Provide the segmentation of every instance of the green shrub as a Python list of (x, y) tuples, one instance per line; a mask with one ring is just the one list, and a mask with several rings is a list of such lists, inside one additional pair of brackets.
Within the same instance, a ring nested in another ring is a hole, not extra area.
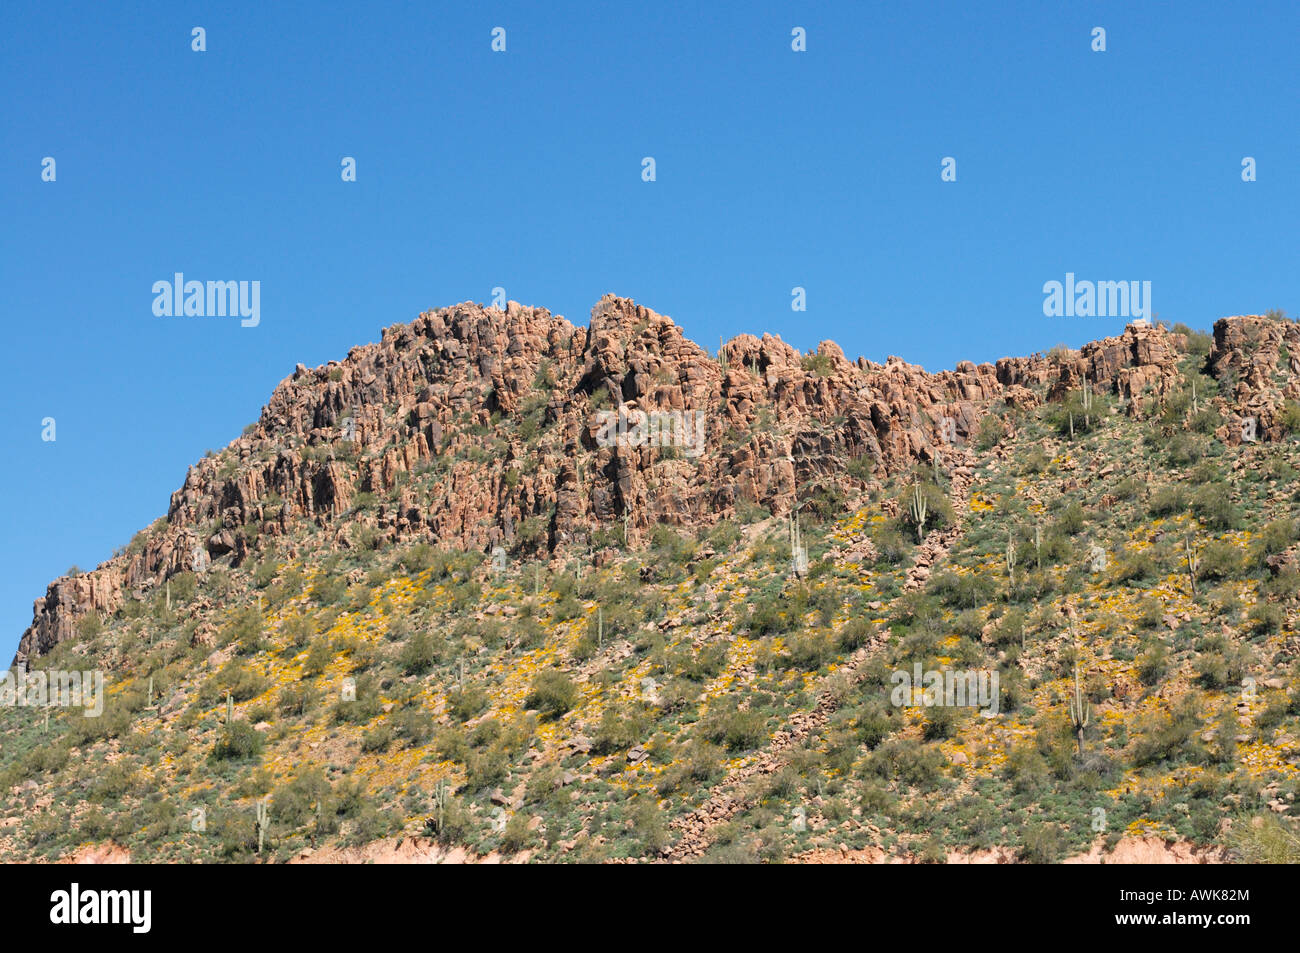
[(232, 760), (241, 761), (260, 756), (263, 746), (263, 739), (261, 734), (245, 721), (239, 720), (224, 726), (219, 739), (213, 749), (212, 756), (215, 761)]
[(529, 693), (525, 701), (526, 707), (538, 709), (546, 717), (557, 718), (571, 710), (577, 701), (578, 695), (577, 687), (568, 676), (557, 670), (548, 670), (540, 673), (533, 679)]
[(995, 414), (988, 414), (979, 421), (975, 437), (976, 448), (982, 452), (989, 450), (1003, 438), (1006, 432), (1005, 422)]
[(743, 711), (734, 709), (729, 711), (712, 713), (700, 724), (701, 737), (712, 743), (721, 745), (730, 751), (740, 751), (753, 749), (759, 747), (766, 742), (767, 738), (765, 719), (757, 712), (750, 710)]
[(942, 776), (943, 756), (937, 748), (924, 745), (914, 739), (896, 738), (884, 742), (872, 753), (867, 762), (868, 769), (874, 774), (885, 779), (895, 779), (922, 789), (929, 789), (937, 786)]
[(1034, 864), (1052, 864), (1059, 860), (1063, 851), (1063, 844), (1059, 828), (1053, 824), (1035, 821), (1025, 826), (1022, 838), (1022, 857), (1024, 862)]
[(324, 606), (337, 605), (346, 597), (347, 586), (346, 578), (340, 575), (322, 575), (313, 585), (311, 591), (311, 597), (319, 605)]
[(1152, 492), (1148, 506), (1149, 513), (1154, 517), (1166, 517), (1183, 513), (1187, 511), (1188, 505), (1186, 495), (1180, 486), (1175, 485), (1159, 487)]
[(1241, 519), (1239, 512), (1230, 499), (1227, 486), (1220, 484), (1207, 484), (1196, 491), (1192, 499), (1192, 508), (1197, 517), (1212, 529), (1227, 530), (1235, 529), (1240, 525)]
[(435, 638), (430, 631), (416, 632), (405, 644), (399, 654), (398, 661), (404, 673), (408, 675), (422, 675), (431, 670), (438, 660), (439, 655)]

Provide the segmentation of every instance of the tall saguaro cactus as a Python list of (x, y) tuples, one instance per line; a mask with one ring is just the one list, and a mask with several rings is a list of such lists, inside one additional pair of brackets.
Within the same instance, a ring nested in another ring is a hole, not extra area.
[(1193, 598), (1197, 598), (1197, 578), (1199, 570), (1199, 559), (1190, 534), (1184, 540), (1184, 544), (1190, 587)]
[(808, 566), (807, 550), (802, 541), (801, 529), (798, 520), (797, 512), (793, 512), (790, 517), (789, 524), (789, 531), (791, 550), (791, 570), (793, 575), (800, 578), (807, 574)]
[(446, 813), (451, 797), (450, 785), (444, 780), (440, 780), (434, 787), (431, 799), (433, 810), (433, 821), (436, 833), (440, 835), (445, 831)]
[(1068, 703), (1070, 722), (1076, 733), (1078, 756), (1082, 758), (1083, 750), (1084, 731), (1090, 722), (1090, 708), (1083, 697), (1079, 668), (1079, 654), (1077, 632), (1073, 632), (1074, 650), (1074, 689), (1073, 698)]
[(266, 834), (269, 828), (269, 809), (265, 800), (258, 800), (256, 807), (256, 818), (258, 837), (258, 855), (262, 853)]
[(927, 514), (927, 501), (919, 484), (914, 484), (910, 505), (910, 513), (916, 526), (919, 543), (924, 541), (924, 526)]
[(1085, 377), (1081, 391), (1081, 400), (1084, 413), (1085, 429), (1090, 430), (1090, 417), (1093, 405), (1093, 399), (1091, 386)]
[(1009, 584), (1014, 589), (1015, 581), (1014, 575), (1016, 550), (1012, 534), (1009, 532), (1006, 546), (1005, 559), (1009, 575)]

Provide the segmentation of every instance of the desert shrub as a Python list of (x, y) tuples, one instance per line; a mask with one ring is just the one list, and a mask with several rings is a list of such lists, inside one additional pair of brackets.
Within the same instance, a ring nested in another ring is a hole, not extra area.
[(252, 571), (252, 579), (256, 588), (264, 589), (271, 584), (277, 573), (277, 567), (275, 561), (269, 558), (263, 560), (255, 565)]
[(849, 460), (845, 468), (848, 475), (864, 483), (871, 480), (875, 467), (875, 459), (867, 454), (863, 454)]
[(1103, 395), (1093, 390), (1093, 405), (1090, 413), (1084, 413), (1082, 389), (1077, 387), (1070, 390), (1059, 403), (1047, 406), (1044, 411), (1044, 420), (1047, 425), (1055, 430), (1058, 435), (1067, 437), (1072, 433), (1077, 436), (1084, 434), (1096, 429), (1106, 411), (1107, 403)]
[(1188, 505), (1186, 494), (1180, 486), (1173, 485), (1156, 488), (1152, 493), (1148, 505), (1148, 512), (1154, 517), (1165, 517), (1186, 512)]
[(1022, 857), (1024, 862), (1034, 864), (1051, 864), (1059, 860), (1063, 851), (1063, 843), (1059, 828), (1053, 824), (1035, 821), (1025, 826), (1022, 838)]
[(245, 721), (238, 720), (224, 726), (212, 753), (212, 758), (217, 761), (228, 760), (247, 760), (260, 755), (263, 747), (263, 739), (261, 734)]
[(1250, 551), (1250, 562), (1258, 568), (1264, 568), (1268, 557), (1282, 553), (1296, 540), (1299, 525), (1295, 519), (1283, 518), (1266, 524), (1252, 544)]
[(894, 526), (883, 522), (871, 531), (871, 537), (881, 563), (888, 565), (898, 565), (910, 550), (912, 544), (910, 540)]
[(477, 685), (470, 684), (462, 686), (448, 696), (450, 714), (460, 722), (467, 721), (487, 709), (490, 700), (485, 690)]
[(1248, 619), (1252, 631), (1259, 635), (1272, 635), (1280, 632), (1284, 621), (1284, 614), (1278, 606), (1267, 602), (1260, 602), (1251, 609), (1248, 615)]
[(609, 707), (605, 709), (598, 727), (592, 739), (592, 750), (595, 755), (606, 755), (627, 750), (645, 738), (650, 726), (648, 718), (641, 712), (629, 706), (622, 708)]
[(215, 678), (215, 687), (219, 696), (229, 693), (236, 702), (246, 701), (263, 693), (270, 687), (270, 679), (254, 670), (238, 664), (233, 658), (224, 665)]
[(1168, 672), (1168, 651), (1161, 642), (1152, 642), (1136, 659), (1138, 677), (1142, 684), (1149, 687), (1157, 685)]
[(954, 707), (943, 705), (930, 707), (927, 711), (928, 716), (924, 724), (922, 733), (925, 741), (934, 741), (943, 740), (953, 737), (956, 732), (958, 724), (958, 712)]
[(1255, 864), (1300, 864), (1300, 834), (1293, 819), (1283, 819), (1274, 814), (1265, 814), (1254, 817), (1237, 818), (1229, 830), (1227, 841), (1232, 854), (1242, 863)]
[(982, 451), (988, 451), (1003, 438), (1006, 432), (1006, 426), (1001, 417), (991, 413), (982, 418), (978, 424), (975, 439), (976, 448)]
[(1053, 527), (1058, 531), (1070, 536), (1076, 535), (1083, 531), (1086, 525), (1086, 514), (1081, 504), (1077, 501), (1071, 501), (1061, 510)]
[(323, 673), (335, 656), (328, 639), (321, 637), (312, 643), (302, 664), (302, 668), (304, 677), (315, 677)]
[(873, 774), (884, 779), (895, 779), (922, 789), (929, 789), (937, 786), (942, 776), (943, 756), (938, 749), (909, 738), (895, 738), (884, 742), (875, 749), (867, 760), (867, 768)]
[(1212, 529), (1227, 530), (1238, 528), (1241, 520), (1240, 514), (1230, 499), (1227, 486), (1220, 484), (1208, 484), (1195, 491), (1192, 500), (1192, 508), (1197, 517)]
[(1186, 696), (1176, 704), (1175, 708), (1167, 715), (1157, 712), (1151, 713), (1140, 718), (1134, 730), (1135, 736), (1130, 743), (1128, 751), (1130, 761), (1136, 767), (1142, 767), (1180, 756), (1198, 758), (1203, 751), (1199, 738), (1202, 727), (1198, 711), (1199, 700), (1192, 696)]
[(767, 738), (765, 719), (758, 713), (751, 710), (733, 710), (710, 713), (700, 725), (701, 737), (713, 744), (721, 745), (730, 751), (741, 751), (756, 748), (766, 742)]
[(437, 644), (434, 635), (427, 631), (416, 632), (403, 646), (398, 657), (398, 663), (406, 675), (421, 675), (430, 671), (438, 660)]
[(311, 618), (305, 615), (295, 615), (283, 620), (279, 628), (279, 634), (285, 638), (289, 649), (300, 649), (307, 645), (314, 632), (314, 628)]
[(801, 367), (804, 371), (817, 377), (827, 377), (834, 371), (834, 365), (830, 356), (818, 352), (805, 355), (800, 360)]
[(1199, 554), (1198, 578), (1209, 580), (1219, 580), (1233, 578), (1241, 571), (1243, 564), (1242, 552), (1230, 542), (1221, 540), (1209, 543), (1202, 548)]
[(1130, 548), (1126, 548), (1117, 561), (1113, 575), (1114, 580), (1119, 583), (1142, 582), (1154, 579), (1158, 573), (1157, 565), (1148, 552)]
[(313, 585), (311, 591), (311, 597), (318, 605), (325, 606), (336, 605), (344, 600), (347, 590), (347, 583), (346, 578), (340, 575), (321, 575)]
[(381, 723), (365, 733), (362, 737), (360, 745), (362, 751), (368, 753), (374, 753), (386, 751), (393, 742), (394, 734), (392, 726), (386, 722)]
[(1193, 433), (1205, 436), (1211, 435), (1222, 423), (1221, 414), (1212, 406), (1206, 406), (1189, 419), (1189, 427)]
[(1177, 467), (1185, 467), (1196, 463), (1204, 457), (1204, 448), (1203, 441), (1195, 434), (1177, 432), (1168, 439), (1166, 447), (1166, 459), (1170, 465)]
[(533, 679), (529, 693), (525, 701), (526, 707), (538, 709), (546, 717), (557, 718), (571, 710), (577, 701), (578, 695), (577, 688), (570, 678), (563, 673), (555, 670), (548, 670), (540, 673)]
[(973, 572), (961, 574), (945, 570), (931, 577), (929, 591), (940, 599), (946, 605), (960, 609), (968, 609), (984, 605), (991, 601), (995, 592), (995, 581), (985, 573)]
[(1207, 357), (1212, 347), (1213, 339), (1211, 335), (1193, 329), (1184, 323), (1178, 321), (1171, 329), (1172, 333), (1184, 335), (1186, 342), (1188, 356), (1198, 359), (1200, 363)]
[(254, 604), (233, 611), (223, 633), (223, 643), (232, 641), (236, 643), (241, 654), (248, 655), (254, 654), (264, 648), (263, 635), (263, 624), (260, 612)]
[(284, 687), (278, 698), (278, 707), (281, 714), (287, 716), (300, 716), (305, 714), (314, 707), (319, 700), (319, 691), (312, 682), (301, 682)]
[(1288, 398), (1283, 404), (1277, 416), (1277, 422), (1284, 434), (1290, 436), (1300, 434), (1300, 402)]

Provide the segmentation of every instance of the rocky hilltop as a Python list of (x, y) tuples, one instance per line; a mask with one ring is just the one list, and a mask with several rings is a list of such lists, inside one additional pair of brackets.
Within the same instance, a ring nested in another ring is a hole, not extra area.
[[(340, 520), (359, 493), (396, 496), (363, 517), (390, 543), (417, 537), (484, 551), (498, 545), (530, 552), (561, 550), (627, 518), (631, 532), (643, 534), (657, 522), (699, 527), (729, 516), (745, 502), (788, 514), (800, 487), (816, 484), (841, 493), (851, 486), (850, 461), (866, 456), (877, 470), (894, 473), (942, 455), (945, 436), (965, 444), (995, 401), (1026, 408), (1061, 396), (1084, 381), (1127, 400), (1131, 415), (1165, 399), (1186, 341), (1161, 327), (1129, 326), (1122, 335), (1085, 345), (1079, 352), (1018, 358), (931, 373), (891, 355), (882, 366), (863, 358), (851, 363), (832, 341), (805, 356), (773, 335), (740, 335), (725, 343), (716, 357), (687, 339), (671, 319), (626, 299), (607, 294), (593, 309), (586, 329), (544, 310), (510, 302), (504, 311), (465, 302), (383, 330), (381, 342), (354, 348), (344, 360), (312, 369), (300, 365), (275, 389), (258, 422), (221, 452), (193, 465), (164, 518), (97, 569), (52, 581), (19, 645), (18, 662), (70, 638), (85, 612), (114, 613), (128, 594), (139, 597), (201, 561), (222, 560), (239, 567), (271, 539), (291, 536), (300, 521), (334, 529), (332, 545), (347, 547), (349, 526)], [(1261, 435), (1276, 437), (1279, 396), (1252, 363), (1253, 352), (1273, 359), (1288, 341), (1295, 367), (1298, 329), (1240, 316), (1217, 322), (1210, 370), (1236, 379), (1233, 412), (1258, 415)], [(703, 411), (706, 452), (696, 460), (664, 461), (648, 446), (597, 447), (597, 409), (620, 406), (633, 411)], [(448, 476), (427, 497), (401, 485), (404, 476), (440, 458), (453, 459)], [(548, 429), (540, 446), (529, 445), (521, 432), (504, 439), (484, 433), (502, 415)], [(549, 383), (544, 405), (533, 394), (539, 377)], [(1297, 397), (1294, 378), (1283, 393)]]

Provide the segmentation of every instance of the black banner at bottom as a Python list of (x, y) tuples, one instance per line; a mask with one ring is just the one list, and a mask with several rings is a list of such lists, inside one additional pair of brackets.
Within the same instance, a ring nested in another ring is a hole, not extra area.
[(129, 946), (197, 939), (208, 930), (261, 943), (275, 939), (342, 942), (353, 936), (371, 941), (386, 930), (435, 921), (449, 927), (473, 925), (493, 940), (555, 930), (557, 940), (580, 924), (584, 933), (607, 924), (622, 933), (631, 920), (645, 918), (646, 936), (655, 935), (654, 919), (690, 917), (692, 943), (715, 935), (731, 944), (748, 935), (768, 938), (773, 916), (794, 918), (817, 931), (854, 923), (873, 940), (913, 937), (950, 920), (945, 938), (1047, 927), (1080, 940), (1134, 935), (1183, 942), (1193, 933), (1229, 943), (1288, 923), (1291, 888), (1274, 868), (1235, 866), (945, 866), (765, 867), (619, 866), (599, 872), (581, 868), (402, 866), (35, 866), (4, 866), (5, 925), (10, 941), (111, 939)]

